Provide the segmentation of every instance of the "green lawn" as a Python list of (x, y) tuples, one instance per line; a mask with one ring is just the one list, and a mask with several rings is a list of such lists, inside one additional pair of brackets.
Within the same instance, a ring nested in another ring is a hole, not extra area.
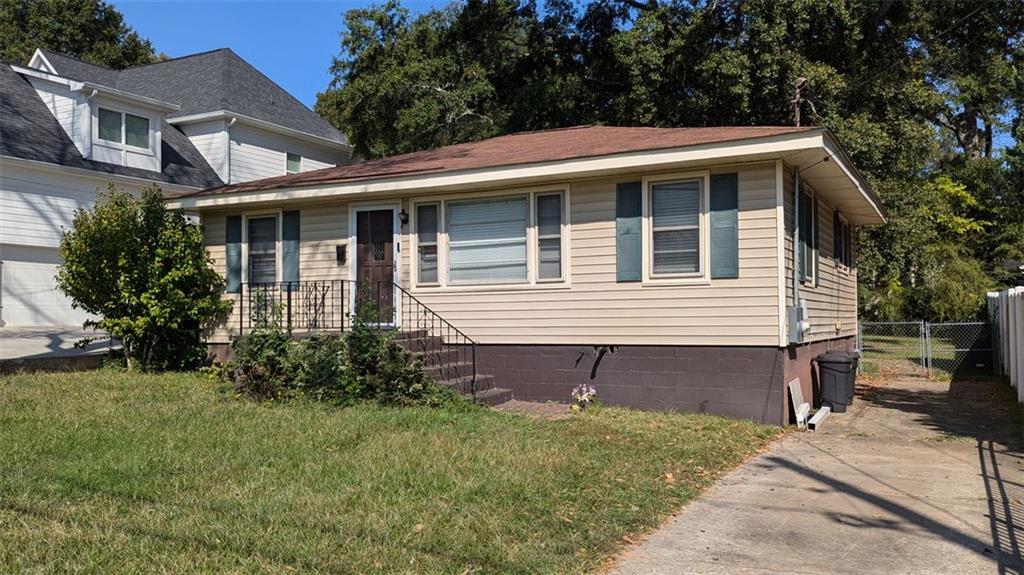
[(253, 572), (574, 573), (590, 571), (615, 554), (628, 538), (650, 529), (720, 475), (766, 445), (779, 432), (775, 428), (709, 416), (660, 414), (608, 408), (555, 421), (482, 410), (395, 409), (365, 406), (342, 409), (307, 403), (258, 405), (226, 396), (198, 375), (141, 375), (99, 371), (71, 374), (0, 376), (0, 571), (119, 573)]

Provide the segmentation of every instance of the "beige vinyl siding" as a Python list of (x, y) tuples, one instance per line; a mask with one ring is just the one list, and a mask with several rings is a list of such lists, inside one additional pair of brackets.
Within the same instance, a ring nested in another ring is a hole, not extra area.
[[(696, 285), (648, 285), (616, 282), (615, 245), (616, 184), (640, 180), (644, 173), (612, 178), (568, 182), (569, 217), (567, 283), (509, 287), (485, 286), (473, 287), (417, 288), (410, 285), (410, 270), (414, 263), (411, 224), (403, 227), (400, 239), (399, 280), (416, 297), (456, 327), (481, 343), (540, 344), (728, 345), (775, 346), (779, 342), (776, 204), (776, 175), (774, 162), (712, 169), (712, 173), (739, 173), (739, 278), (716, 280)], [(285, 209), (301, 209), (300, 279), (348, 278), (348, 268), (335, 263), (335, 245), (348, 241), (350, 204), (321, 202), (307, 205), (291, 204)], [(207, 244), (219, 272), (224, 273), (224, 211), (203, 213)], [(353, 205), (397, 205), (412, 214), (412, 202), (430, 201), (434, 196), (423, 195), (412, 198), (371, 200)], [(355, 256), (354, 246), (349, 246), (349, 263)], [(473, 198), (474, 192), (464, 192), (458, 197)]]
[[(461, 289), (457, 288), (414, 289), (415, 296), (470, 336), (484, 343), (699, 345), (776, 345), (778, 341), (778, 308), (775, 171), (773, 163), (715, 170), (711, 173), (739, 172), (739, 279), (714, 280), (704, 285), (647, 285), (617, 282), (615, 262), (615, 204), (617, 183), (640, 180), (641, 174), (619, 178), (570, 182), (569, 287), (540, 285), (520, 288)], [(403, 243), (402, 272), (410, 270), (408, 236)]]
[(286, 174), (286, 156), (289, 151), (302, 155), (302, 172), (334, 166), (348, 161), (343, 151), (311, 143), (295, 138), (240, 124), (230, 127), (230, 174), (231, 184)]
[[(315, 204), (283, 206), (282, 210), (300, 210), (300, 249), (299, 253), (300, 281), (344, 280), (349, 278), (348, 266), (337, 263), (336, 246), (349, 242), (348, 205), (341, 202), (323, 202)], [(213, 268), (222, 275), (226, 277), (226, 216), (230, 214), (243, 215), (242, 211), (216, 211), (203, 213), (202, 218), (205, 245), (213, 261)], [(231, 330), (238, 325), (238, 316), (234, 314), (226, 323), (227, 330)], [(219, 341), (229, 333), (222, 328), (214, 334), (213, 341)], [(348, 258), (350, 263), (354, 252), (349, 247)], [(233, 294), (227, 294), (228, 299), (234, 300), (237, 296)]]
[[(801, 297), (806, 300), (811, 324), (809, 341), (823, 340), (828, 338), (852, 336), (856, 334), (857, 324), (857, 295), (856, 242), (854, 246), (854, 268), (846, 269), (834, 259), (833, 230), (833, 207), (828, 203), (827, 196), (814, 190), (818, 201), (818, 279), (817, 286), (811, 281), (801, 283), (800, 288)], [(792, 169), (787, 166), (784, 171), (786, 234), (786, 267), (787, 305), (793, 305), (792, 289), (794, 258), (793, 248), (795, 179)]]

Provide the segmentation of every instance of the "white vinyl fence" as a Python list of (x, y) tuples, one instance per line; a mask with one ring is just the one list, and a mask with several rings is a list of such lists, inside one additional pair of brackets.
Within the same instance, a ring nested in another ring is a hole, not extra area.
[(999, 292), (988, 292), (988, 308), (993, 325), (996, 371), (1009, 377), (1011, 384), (1016, 391), (1019, 402), (1024, 403), (1024, 287), (1017, 287)]

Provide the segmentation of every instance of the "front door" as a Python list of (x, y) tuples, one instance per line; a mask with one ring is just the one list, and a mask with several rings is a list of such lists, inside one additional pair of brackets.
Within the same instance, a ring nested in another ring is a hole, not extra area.
[(357, 307), (367, 302), (375, 304), (377, 324), (394, 324), (393, 310), (394, 244), (394, 218), (392, 209), (357, 211), (357, 242), (356, 251)]

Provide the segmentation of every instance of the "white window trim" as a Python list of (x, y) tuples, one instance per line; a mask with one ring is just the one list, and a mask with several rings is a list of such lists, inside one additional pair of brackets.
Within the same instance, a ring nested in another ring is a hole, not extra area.
[[(285, 156), (285, 175), (292, 174), (301, 173), (303, 170), (303, 162), (304, 158), (303, 155), (295, 152), (290, 152), (286, 151)], [(299, 166), (297, 171), (290, 171), (288, 167), (288, 155), (293, 155), (299, 157)]]
[[(853, 256), (852, 243), (853, 230), (847, 217), (840, 211), (836, 210), (840, 224), (846, 228), (848, 234), (844, 245), (844, 249), (849, 249), (851, 257), (851, 262), (845, 264), (842, 260), (841, 254), (835, 254), (833, 259), (836, 269), (842, 271), (848, 275), (851, 273), (853, 266), (851, 265)], [(833, 239), (834, 237), (838, 230), (833, 230)], [(847, 243), (852, 245), (847, 247)], [(836, 244), (833, 240), (833, 246)]]
[[(152, 117), (134, 112), (105, 105), (97, 104), (95, 108), (95, 113), (93, 116), (94, 127), (93, 132), (94, 136), (93, 143), (122, 150), (130, 151), (151, 156), (155, 156), (154, 133), (153, 125), (154, 121)], [(147, 139), (149, 147), (143, 148), (126, 143), (126, 115), (132, 115), (137, 117), (146, 119), (148, 123)], [(121, 141), (117, 142), (104, 139), (100, 136), (99, 118), (101, 109), (106, 111), (120, 114), (121, 118)]]
[[(429, 287), (437, 287), (441, 285), (442, 275), (441, 262), (442, 258), (441, 251), (441, 239), (444, 217), (444, 201), (422, 201), (411, 204), (411, 213), (409, 225), (412, 249), (410, 251), (410, 265), (412, 269), (409, 276), (414, 279), (414, 285)], [(436, 247), (437, 269), (437, 281), (431, 282), (420, 282), (419, 276), (420, 270), (420, 256), (419, 251), (420, 245), (418, 227), (418, 207), (433, 205), (437, 207), (436, 214), (436, 237), (434, 242), (426, 242), (422, 245), (432, 245)]]
[[(710, 193), (710, 170), (665, 174), (654, 176), (646, 176), (642, 178), (642, 286), (701, 285), (710, 284), (709, 258), (710, 240), (710, 217), (709, 213)], [(653, 221), (651, 211), (652, 186), (663, 183), (698, 180), (701, 187), (700, 195), (699, 230), (700, 241), (699, 254), (699, 271), (694, 273), (676, 274), (653, 274)]]
[[(553, 191), (549, 192), (536, 192), (531, 195), (531, 207), (534, 223), (532, 227), (536, 236), (533, 241), (535, 248), (534, 272), (536, 276), (535, 283), (540, 284), (559, 284), (563, 282), (567, 272), (567, 262), (565, 257), (566, 245), (565, 237), (567, 232), (567, 205), (565, 193), (561, 191)], [(560, 224), (559, 228), (560, 252), (560, 273), (558, 278), (539, 278), (540, 264), (540, 239), (550, 239), (550, 236), (541, 236), (537, 219), (537, 198), (542, 196), (558, 196), (560, 200)]]
[[(818, 204), (816, 191), (802, 182), (798, 194), (810, 196), (810, 208), (814, 211), (814, 215), (811, 221), (812, 225), (810, 232), (808, 236), (811, 254), (811, 270), (801, 280), (802, 284), (813, 287), (818, 277), (819, 270), (820, 246), (820, 237), (817, 237), (820, 232), (820, 208)], [(803, 246), (799, 247), (800, 256), (802, 259), (804, 251)], [(800, 238), (798, 233), (796, 239), (796, 245), (800, 246)], [(799, 268), (799, 262), (795, 262), (798, 270)], [(799, 229), (802, 222), (797, 222)], [(796, 201), (801, 200), (798, 196)], [(819, 241), (815, 242), (816, 236)]]
[[(570, 242), (571, 193), (569, 184), (495, 190), (468, 194), (464, 193), (415, 198), (410, 201), (409, 252), (410, 284), (412, 293), (435, 293), (441, 291), (447, 293), (537, 290), (562, 290), (571, 288)], [(452, 201), (467, 201), (495, 199), (519, 196), (528, 196), (527, 247), (527, 281), (510, 283), (466, 284), (451, 285), (449, 281), (448, 252), (447, 204)], [(562, 194), (562, 275), (561, 279), (537, 280), (537, 270), (539, 261), (536, 220), (536, 195)], [(439, 204), (438, 253), (438, 283), (419, 284), (418, 245), (418, 235), (416, 231), (417, 206), (424, 204)]]
[(277, 209), (275, 210), (259, 210), (243, 212), (242, 217), (242, 256), (241, 275), (244, 285), (250, 286), (249, 265), (249, 219), (274, 216), (276, 220), (275, 263), (275, 282), (279, 284), (282, 280), (282, 252), (283, 210)]

